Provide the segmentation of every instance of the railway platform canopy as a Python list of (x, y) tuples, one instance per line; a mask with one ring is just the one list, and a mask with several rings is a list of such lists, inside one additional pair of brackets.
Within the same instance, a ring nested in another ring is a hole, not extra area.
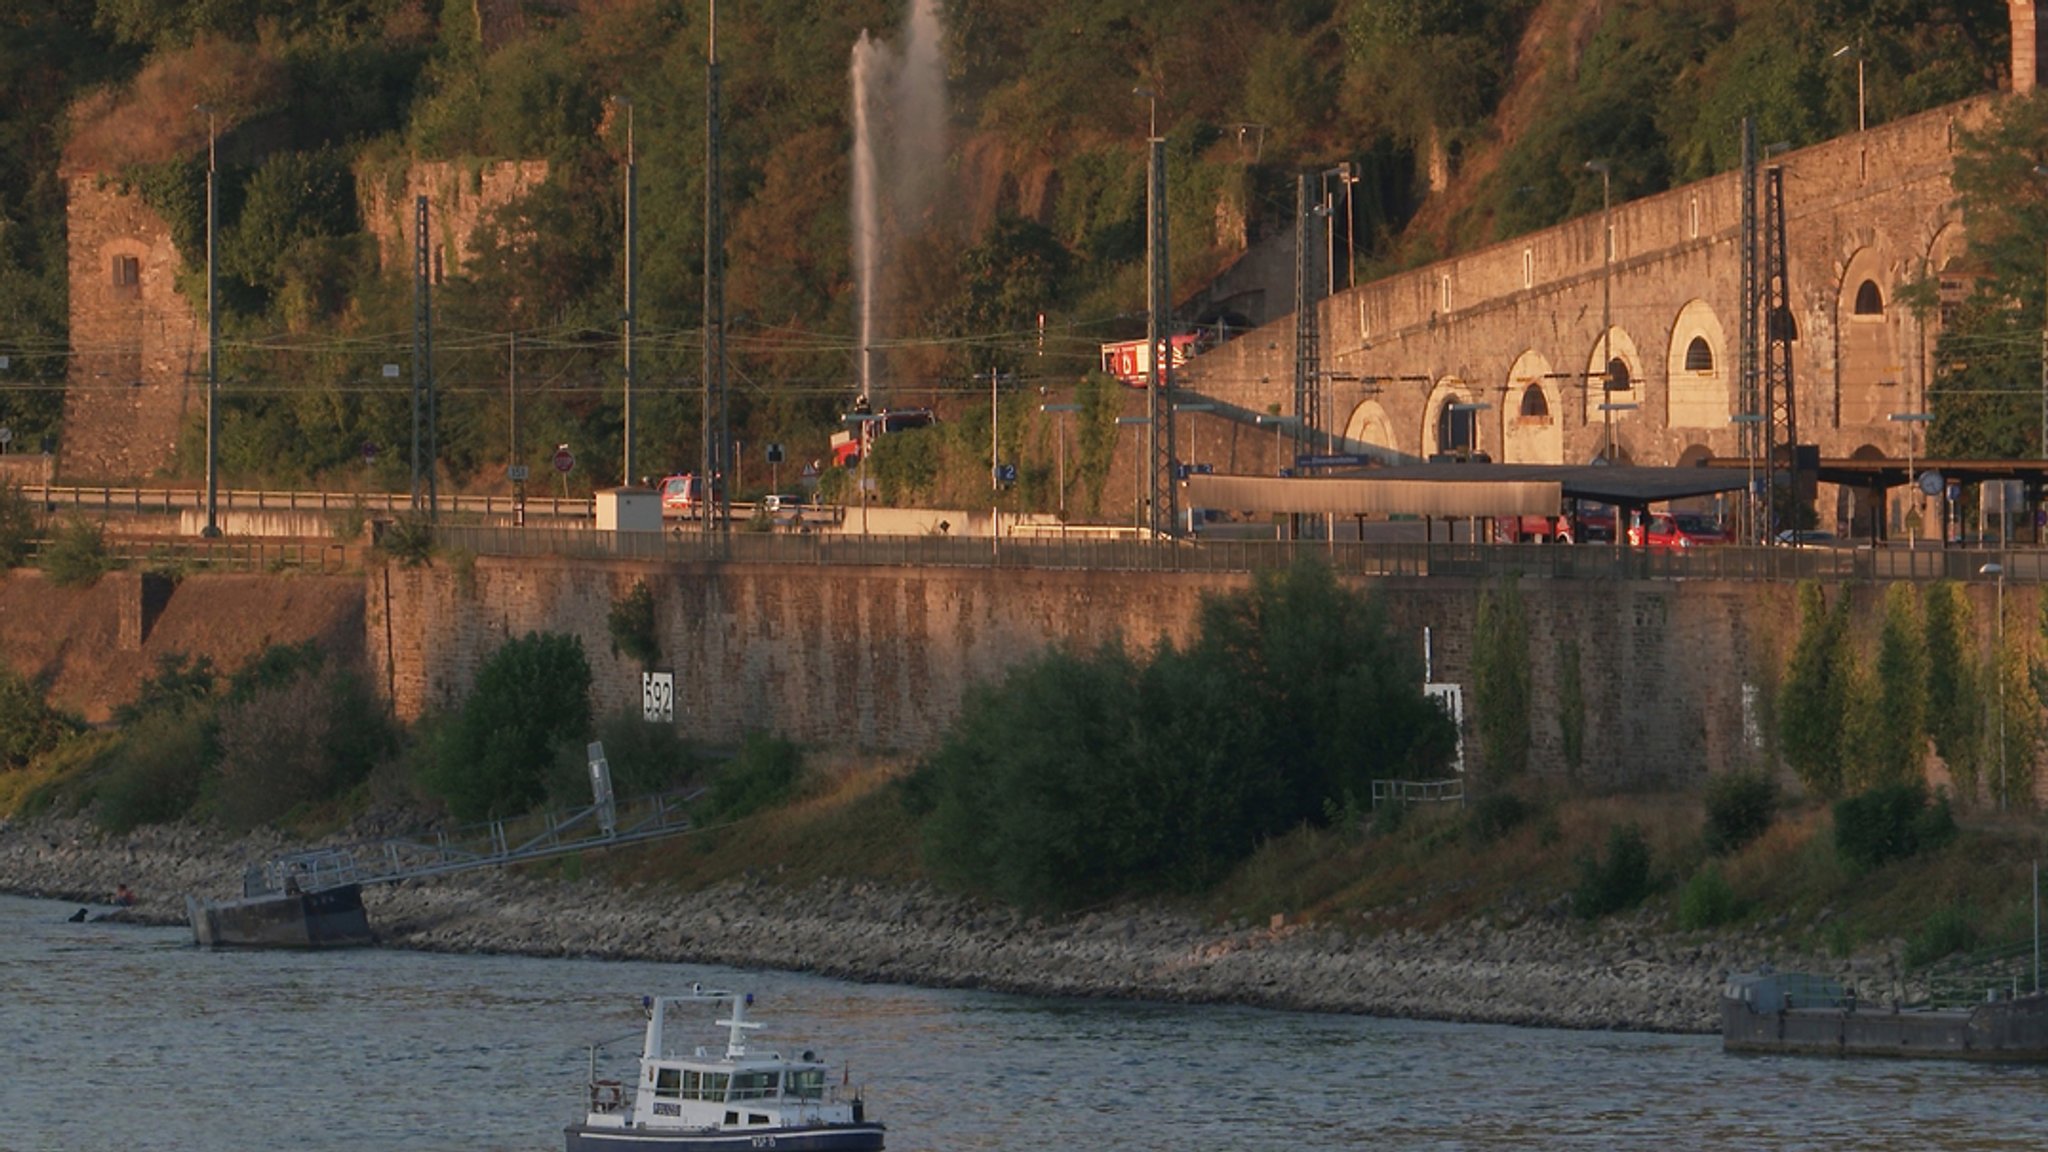
[(1559, 515), (1568, 501), (1613, 505), (1625, 510), (1643, 511), (1653, 504), (1746, 489), (1747, 476), (1719, 468), (1612, 465), (1555, 465), (1460, 462), (1376, 466), (1302, 477), (1192, 475), (1186, 481), (1186, 504), (1197, 507), (1245, 509), (1265, 513), (1405, 516), (1450, 519)]

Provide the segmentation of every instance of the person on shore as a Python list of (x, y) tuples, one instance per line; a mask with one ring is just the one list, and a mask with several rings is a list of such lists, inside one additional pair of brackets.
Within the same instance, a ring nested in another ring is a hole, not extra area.
[(128, 886), (124, 883), (118, 885), (112, 901), (116, 906), (123, 907), (133, 906), (135, 902), (135, 896)]

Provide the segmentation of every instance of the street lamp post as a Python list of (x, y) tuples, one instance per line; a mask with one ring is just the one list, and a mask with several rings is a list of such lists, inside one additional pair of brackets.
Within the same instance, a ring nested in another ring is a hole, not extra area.
[(1144, 483), (1146, 467), (1141, 429), (1147, 428), (1153, 423), (1149, 416), (1126, 416), (1117, 418), (1116, 424), (1134, 428), (1134, 526), (1142, 530), (1145, 522), (1144, 494)]
[(859, 452), (859, 465), (857, 477), (857, 491), (862, 509), (861, 530), (864, 541), (868, 534), (868, 509), (869, 497), (866, 472), (866, 460), (873, 443), (871, 432), (871, 423), (886, 418), (884, 413), (850, 413), (843, 416), (843, 421), (854, 426)]
[(1978, 570), (1981, 575), (1994, 575), (1997, 587), (1996, 604), (1997, 622), (1994, 673), (1998, 680), (1997, 704), (1999, 713), (1998, 720), (1999, 808), (2002, 812), (2007, 806), (2006, 752), (2005, 743), (2006, 715), (2006, 658), (2004, 637), (2005, 623), (2003, 608), (2003, 565), (1994, 561), (1982, 565)]
[[(1588, 160), (1584, 166), (1586, 170), (1599, 173), (1602, 178), (1603, 207), (1601, 236), (1603, 259), (1602, 292), (1602, 329), (1600, 341), (1599, 377), (1604, 395), (1611, 390), (1611, 278), (1613, 247), (1611, 216), (1611, 163), (1605, 159)], [(1612, 463), (1612, 420), (1607, 416), (1603, 456)], [(1603, 412), (1608, 410), (1603, 403)]]
[(1905, 518), (1909, 535), (1909, 547), (1917, 546), (1917, 530), (1919, 513), (1920, 493), (1917, 481), (1915, 464), (1917, 444), (1917, 430), (1919, 426), (1932, 420), (1932, 414), (1923, 412), (1900, 412), (1888, 414), (1888, 421), (1907, 423), (1909, 431), (1907, 486), (1914, 505)]
[(1058, 426), (1057, 466), (1058, 506), (1059, 516), (1063, 529), (1066, 522), (1066, 498), (1064, 477), (1065, 433), (1066, 413), (1079, 411), (1081, 406), (1077, 403), (1047, 403), (1040, 406), (1042, 412), (1057, 414)]
[(1858, 100), (1858, 133), (1863, 133), (1866, 125), (1865, 112), (1865, 83), (1864, 57), (1860, 43), (1844, 45), (1831, 55), (1837, 59), (1848, 57), (1855, 59), (1857, 66)]
[(218, 514), (218, 459), (219, 421), (218, 409), (219, 377), (216, 260), (217, 200), (216, 135), (214, 109), (202, 103), (194, 108), (207, 116), (208, 140), (206, 199), (207, 215), (206, 249), (208, 342), (207, 348), (206, 446), (206, 517), (202, 536), (215, 539), (222, 534)]
[(622, 402), (623, 441), (621, 485), (634, 485), (633, 428), (633, 390), (635, 371), (634, 341), (636, 317), (636, 160), (633, 121), (633, 101), (621, 95), (611, 99), (626, 112), (626, 152), (623, 199), (624, 232), (623, 241), (623, 369)]
[[(1755, 544), (1761, 539), (1757, 526), (1756, 489), (1756, 456), (1747, 449), (1751, 438), (1745, 435), (1743, 439), (1745, 448), (1746, 480), (1744, 511), (1745, 517), (1745, 535), (1750, 543)], [(1739, 426), (1763, 424), (1766, 418), (1763, 413), (1745, 412), (1731, 416), (1730, 422)]]

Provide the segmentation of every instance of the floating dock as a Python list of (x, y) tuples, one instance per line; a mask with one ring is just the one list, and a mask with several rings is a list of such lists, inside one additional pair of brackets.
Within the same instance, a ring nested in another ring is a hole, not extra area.
[(1725, 1052), (1853, 1056), (1875, 1056), (2048, 1063), (2048, 994), (1991, 993), (1985, 1001), (1966, 1007), (1918, 1007), (1860, 1001), (1854, 992), (1833, 979), (1797, 973), (1757, 973), (1731, 976), (1724, 986), (1721, 1008)]

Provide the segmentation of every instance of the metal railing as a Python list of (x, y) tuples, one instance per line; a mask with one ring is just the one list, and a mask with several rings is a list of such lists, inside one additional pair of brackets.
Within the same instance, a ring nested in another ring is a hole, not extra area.
[[(24, 498), (41, 503), (48, 510), (63, 508), (91, 511), (151, 514), (171, 514), (205, 507), (205, 489), (61, 485), (25, 484), (18, 489)], [(243, 511), (298, 511), (337, 514), (360, 510), (372, 513), (395, 514), (412, 511), (410, 493), (221, 489), (217, 505), (223, 509)], [(511, 516), (518, 504), (510, 494), (460, 495), (440, 495), (438, 503), (444, 512)], [(524, 502), (527, 516), (592, 519), (592, 499), (528, 495)]]
[[(152, 570), (201, 569), (210, 571), (259, 573), (292, 570), (336, 574), (348, 571), (353, 565), (350, 546), (335, 540), (249, 537), (208, 539), (151, 537), (122, 537), (109, 535), (102, 538), (106, 557), (116, 567)], [(39, 565), (52, 540), (44, 538), (30, 542), (29, 559)]]
[(1373, 780), (1371, 784), (1372, 808), (1376, 811), (1382, 804), (1398, 802), (1404, 806), (1421, 803), (1456, 803), (1462, 805), (1465, 799), (1464, 781), (1460, 778), (1425, 781), (1395, 780)]
[(432, 839), (398, 838), (287, 854), (250, 869), (243, 879), (245, 896), (288, 891), (317, 891), (351, 884), (372, 885), (539, 860), (595, 848), (617, 846), (690, 831), (685, 805), (701, 793), (701, 789), (685, 793), (670, 793), (614, 802), (616, 821), (611, 831), (605, 831), (602, 805), (493, 821), (439, 834)]
[(1105, 539), (1091, 536), (969, 537), (943, 535), (895, 536), (846, 533), (701, 533), (689, 527), (659, 533), (601, 532), (589, 529), (468, 525), (437, 528), (436, 543), (481, 555), (641, 560), (672, 564), (716, 562), (803, 565), (1088, 569), (1119, 571), (1248, 572), (1287, 567), (1301, 557), (1323, 558), (1342, 573), (1387, 577), (1460, 576), (1484, 580), (1506, 576), (1590, 580), (1861, 581), (1993, 580), (1979, 569), (1995, 561), (2011, 583), (2048, 580), (2048, 553), (2029, 550), (1912, 550), (1719, 546), (1683, 552), (1620, 551), (1597, 545), (1346, 542), (1253, 540)]

